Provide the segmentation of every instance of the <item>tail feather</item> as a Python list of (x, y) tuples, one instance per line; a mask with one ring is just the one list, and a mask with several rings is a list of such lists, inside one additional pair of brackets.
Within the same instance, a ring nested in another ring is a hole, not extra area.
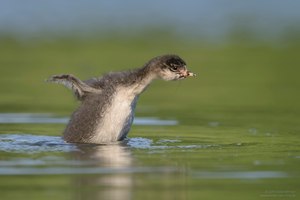
[(70, 89), (74, 92), (75, 96), (80, 100), (81, 100), (89, 93), (101, 93), (101, 90), (99, 89), (94, 88), (88, 85), (72, 75), (69, 75), (66, 74), (62, 75), (55, 75), (51, 76), (48, 80), (45, 81), (50, 82), (61, 84)]

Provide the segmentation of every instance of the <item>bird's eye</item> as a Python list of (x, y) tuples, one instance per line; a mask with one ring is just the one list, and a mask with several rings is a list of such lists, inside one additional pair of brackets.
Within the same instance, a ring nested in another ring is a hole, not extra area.
[(176, 65), (171, 65), (170, 68), (171, 71), (177, 71), (178, 70), (178, 66)]

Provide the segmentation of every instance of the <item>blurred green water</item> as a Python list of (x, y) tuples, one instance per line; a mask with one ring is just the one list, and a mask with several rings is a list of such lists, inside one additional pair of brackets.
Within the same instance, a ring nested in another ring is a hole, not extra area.
[[(104, 39), (83, 40), (71, 39), (26, 41), (18, 42), (7, 39), (0, 40), (0, 112), (54, 113), (61, 115), (69, 115), (77, 104), (69, 91), (61, 86), (44, 83), (44, 79), (53, 74), (71, 73), (83, 79), (98, 76), (105, 72), (122, 70), (141, 66), (152, 57), (167, 53), (176, 53), (186, 60), (191, 71), (197, 73), (198, 77), (176, 82), (156, 81), (139, 99), (136, 115), (179, 120), (179, 125), (174, 127), (160, 127), (134, 126), (129, 136), (148, 138), (158, 143), (161, 139), (178, 139), (180, 142), (173, 145), (213, 145), (208, 148), (186, 149), (174, 148), (151, 151), (147, 149), (126, 149), (133, 159), (130, 167), (174, 167), (178, 170), (174, 173), (128, 173), (87, 175), (25, 176), (1, 176), (0, 188), (3, 199), (20, 199), (26, 196), (30, 199), (110, 199), (114, 191), (125, 199), (151, 199), (155, 198), (172, 199), (254, 199), (276, 197), (298, 197), (300, 181), (299, 175), (300, 153), (299, 141), (300, 117), (299, 45), (280, 45), (257, 43), (235, 43), (212, 45), (199, 41), (185, 41), (175, 38), (158, 38), (157, 40), (145, 38), (108, 38)], [(63, 125), (0, 124), (0, 133), (25, 133), (58, 136), (63, 129)], [(222, 172), (265, 172), (283, 172), (285, 177), (261, 178), (248, 179), (244, 177), (226, 178)], [(24, 158), (39, 159), (45, 156), (54, 156), (50, 153), (32, 155), (0, 152), (1, 161)], [(206, 172), (217, 173), (216, 178), (207, 176)], [(64, 159), (70, 159), (68, 155), (63, 154)]]

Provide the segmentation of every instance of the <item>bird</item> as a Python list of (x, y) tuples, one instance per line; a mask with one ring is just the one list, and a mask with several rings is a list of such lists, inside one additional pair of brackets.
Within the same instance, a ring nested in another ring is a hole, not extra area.
[(53, 75), (46, 81), (61, 84), (72, 90), (75, 96), (81, 103), (71, 116), (69, 121), (63, 133), (63, 139), (69, 143), (80, 143), (103, 144), (112, 143), (123, 140), (127, 137), (134, 119), (134, 113), (139, 95), (144, 92), (151, 82), (156, 79), (161, 79), (167, 81), (184, 79), (188, 77), (197, 76), (188, 70), (185, 61), (177, 55), (168, 54), (155, 57), (151, 59), (140, 68), (119, 72), (110, 72), (98, 78), (94, 78), (83, 81), (71, 74)]

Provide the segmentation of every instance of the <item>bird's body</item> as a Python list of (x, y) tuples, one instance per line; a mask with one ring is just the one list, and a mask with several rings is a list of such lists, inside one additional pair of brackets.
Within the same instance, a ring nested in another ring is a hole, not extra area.
[[(188, 76), (193, 76), (193, 74), (187, 71), (185, 65), (184, 61), (177, 56), (171, 55), (157, 57), (149, 61), (144, 67), (129, 71), (112, 73), (107, 74), (100, 78), (96, 78), (85, 81), (80, 80), (71, 75), (66, 75), (52, 76), (49, 81), (61, 83), (72, 89), (77, 97), (82, 102), (78, 109), (73, 113), (69, 122), (64, 132), (64, 137), (65, 141), (75, 143), (96, 143), (98, 144), (114, 142), (126, 138), (132, 124), (134, 117), (134, 112), (136, 105), (139, 96), (154, 79), (161, 78), (167, 80), (175, 80), (185, 78)], [(174, 59), (176, 66), (172, 70), (167, 69), (170, 60)], [(181, 71), (174, 73), (173, 70), (182, 67)]]

